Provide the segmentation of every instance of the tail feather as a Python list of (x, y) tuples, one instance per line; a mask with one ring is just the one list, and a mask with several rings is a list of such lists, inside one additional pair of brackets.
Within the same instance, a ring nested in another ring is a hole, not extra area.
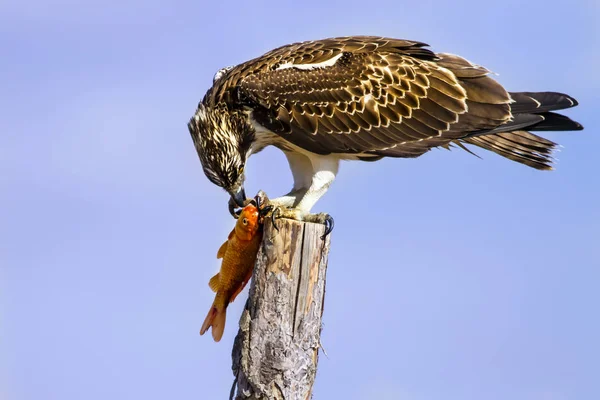
[(469, 133), (466, 137), (473, 137), (485, 135), (492, 135), (498, 133), (509, 132), (519, 130), (533, 126), (544, 121), (544, 117), (542, 115), (534, 114), (518, 114), (514, 116), (512, 120), (504, 124), (500, 125), (495, 128), (491, 129), (482, 130)]
[(573, 98), (565, 94), (554, 92), (520, 92), (510, 94), (512, 101), (510, 108), (513, 118), (509, 121), (492, 129), (472, 132), (459, 141), (477, 146), (512, 160), (540, 170), (551, 170), (553, 161), (552, 153), (557, 144), (527, 131), (576, 131), (584, 129), (582, 125), (566, 116), (551, 111), (564, 109), (576, 106), (578, 102)]
[(565, 94), (556, 92), (514, 92), (509, 93), (513, 101), (511, 105), (511, 110), (513, 114), (526, 113), (539, 113), (570, 108), (578, 105), (577, 100)]
[(208, 329), (212, 327), (212, 336), (215, 342), (219, 342), (223, 336), (226, 320), (226, 305), (217, 304), (216, 298), (215, 301), (211, 307), (208, 313), (200, 330), (200, 335), (203, 335)]
[(505, 141), (507, 145), (512, 146), (517, 150), (524, 152), (530, 151), (540, 153), (546, 155), (550, 154), (557, 144), (547, 139), (530, 133), (526, 131), (514, 131), (516, 132), (501, 133), (494, 136)]
[(577, 122), (572, 120), (568, 117), (561, 114), (550, 112), (546, 112), (539, 115), (544, 116), (544, 120), (528, 128), (529, 130), (536, 131), (575, 131), (582, 130), (583, 126)]
[(468, 138), (462, 141), (482, 148), (491, 151), (504, 157), (539, 170), (551, 170), (554, 159), (551, 155), (556, 146), (555, 143), (526, 131), (516, 131), (512, 132), (507, 132), (491, 135), (487, 135)]

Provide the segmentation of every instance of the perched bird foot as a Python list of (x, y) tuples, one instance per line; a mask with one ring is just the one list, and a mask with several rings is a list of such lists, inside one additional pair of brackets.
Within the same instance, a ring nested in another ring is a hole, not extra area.
[(313, 214), (309, 214), (305, 215), (304, 221), (309, 222), (324, 224), (325, 226), (325, 231), (321, 238), (323, 241), (331, 233), (334, 227), (334, 220), (332, 216), (327, 213), (321, 213)]
[(275, 206), (272, 210), (271, 214), (271, 218), (274, 228), (279, 231), (276, 221), (277, 219), (284, 218), (300, 221), (323, 224), (325, 225), (325, 230), (324, 235), (320, 237), (323, 241), (330, 234), (334, 227), (334, 220), (328, 213), (319, 213), (315, 214), (307, 213), (299, 209)]
[[(251, 199), (249, 198), (244, 201), (244, 206), (247, 206), (249, 204), (254, 204), (259, 210), (261, 218), (267, 216), (273, 209), (275, 207), (268, 198), (264, 191), (260, 190), (255, 197)], [(241, 208), (235, 203), (233, 199), (230, 199), (228, 203), (228, 209), (231, 215), (236, 219), (238, 219), (241, 213), (243, 208)]]

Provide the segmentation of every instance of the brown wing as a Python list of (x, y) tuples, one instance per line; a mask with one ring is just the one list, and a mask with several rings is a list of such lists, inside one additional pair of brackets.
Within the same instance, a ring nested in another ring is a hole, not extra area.
[[(322, 154), (339, 153), (352, 154), (365, 159), (385, 156), (400, 157), (416, 157), (437, 146), (448, 147), (451, 142), (465, 141), (535, 167), (547, 167), (548, 155), (554, 144), (546, 146), (543, 155), (531, 150), (534, 161), (527, 163), (530, 155), (518, 148), (505, 149), (506, 141), (522, 142), (522, 133), (513, 138), (510, 133), (541, 123), (546, 117), (526, 111), (539, 101), (529, 95), (523, 105), (525, 111), (514, 118), (511, 112), (511, 97), (501, 85), (488, 76), (489, 71), (454, 55), (433, 53), (418, 42), (374, 37), (347, 37), (300, 43), (282, 47), (232, 69), (207, 94), (204, 101), (250, 107), (257, 122), (295, 144), (311, 152)], [(476, 139), (484, 134), (488, 139)], [(552, 103), (550, 109), (558, 109)]]
[[(245, 101), (260, 107), (254, 114), (259, 123), (282, 135), (291, 142), (316, 153), (340, 153), (412, 157), (420, 155), (432, 147), (443, 145), (464, 135), (465, 130), (489, 129), (510, 119), (509, 96), (502, 88), (487, 76), (487, 70), (473, 65), (455, 56), (440, 59), (417, 42), (397, 41), (382, 39), (355, 39), (351, 41), (311, 43), (273, 52), (264, 57), (279, 59), (270, 69), (247, 75), (239, 82), (240, 91)], [(460, 81), (461, 77), (467, 78), (468, 82)], [(473, 112), (466, 114), (471, 107)]]
[(283, 64), (303, 65), (320, 63), (331, 59), (345, 52), (366, 53), (384, 50), (431, 59), (435, 59), (435, 54), (425, 48), (426, 44), (420, 42), (369, 36), (352, 36), (294, 43), (277, 48), (259, 57), (234, 67), (225, 69), (219, 76), (223, 77), (209, 91), (202, 102), (206, 104), (213, 106), (221, 102), (232, 104), (238, 100), (230, 95), (243, 79), (250, 75), (275, 71)]

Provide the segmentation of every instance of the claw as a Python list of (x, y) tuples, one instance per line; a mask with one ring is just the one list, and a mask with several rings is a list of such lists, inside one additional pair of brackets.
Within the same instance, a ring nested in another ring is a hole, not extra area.
[(271, 220), (272, 224), (275, 229), (275, 230), (279, 232), (279, 228), (276, 223), (276, 221), (277, 217), (281, 214), (281, 210), (280, 207), (276, 207), (272, 209), (271, 218)]
[(323, 235), (321, 236), (321, 240), (325, 240), (327, 236), (331, 233), (334, 227), (334, 219), (328, 214), (326, 214), (324, 223), (325, 225), (325, 231)]
[(270, 212), (274, 210), (274, 209), (273, 205), (267, 205), (262, 208), (259, 208), (259, 212), (261, 216), (266, 216)]
[(264, 204), (268, 204), (268, 198), (266, 194), (261, 190), (260, 190), (254, 198), (255, 201), (259, 210), (263, 205)]
[(261, 207), (261, 199), (259, 195), (256, 195), (253, 199), (253, 201), (259, 211), (260, 211)]
[(260, 192), (254, 197), (253, 201), (259, 211), (259, 216), (263, 217), (267, 216), (274, 208), (274, 206), (269, 204), (265, 204), (267, 200), (266, 201), (266, 196), (264, 192)]

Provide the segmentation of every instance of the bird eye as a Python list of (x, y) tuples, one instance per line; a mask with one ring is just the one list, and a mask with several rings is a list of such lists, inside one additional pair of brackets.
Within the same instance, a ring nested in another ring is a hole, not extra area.
[(244, 166), (241, 166), (238, 170), (238, 176), (241, 176), (243, 174), (244, 170)]
[(245, 217), (242, 221), (243, 225), (247, 225), (248, 221)]

